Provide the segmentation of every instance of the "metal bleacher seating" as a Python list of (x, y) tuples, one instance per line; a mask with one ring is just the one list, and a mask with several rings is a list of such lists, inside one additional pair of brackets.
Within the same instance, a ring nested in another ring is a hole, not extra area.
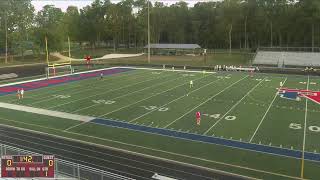
[(258, 51), (256, 55), (253, 63), (257, 65), (274, 65), (280, 67), (283, 65), (298, 66), (314, 66), (319, 67), (320, 65), (320, 53), (316, 52), (284, 52), (264, 51)]

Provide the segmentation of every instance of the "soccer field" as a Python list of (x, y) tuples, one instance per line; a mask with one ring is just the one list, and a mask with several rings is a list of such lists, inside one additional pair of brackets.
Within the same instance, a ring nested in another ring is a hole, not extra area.
[[(236, 72), (213, 72), (179, 71), (136, 68), (113, 68), (63, 77), (55, 79), (30, 82), (14, 83), (0, 87), (0, 123), (23, 128), (123, 149), (200, 166), (224, 171), (244, 176), (265, 179), (317, 179), (320, 175), (319, 169), (320, 153), (320, 105), (317, 101), (317, 91), (320, 95), (320, 82), (318, 77), (308, 76), (270, 74), (256, 73), (252, 78), (248, 73)], [(23, 87), (26, 91), (24, 99), (19, 100), (15, 94), (16, 90)], [(197, 111), (201, 112), (201, 125), (196, 125), (195, 115)], [(284, 83), (282, 88), (289, 88), (279, 92), (280, 82)], [(194, 87), (189, 86), (190, 79), (194, 82)], [(100, 79), (101, 73), (105, 75)]]

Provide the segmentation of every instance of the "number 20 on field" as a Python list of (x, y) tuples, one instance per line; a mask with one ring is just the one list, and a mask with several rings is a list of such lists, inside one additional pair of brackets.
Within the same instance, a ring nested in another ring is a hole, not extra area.
[[(297, 130), (302, 129), (302, 125), (297, 123), (290, 123), (289, 128)], [(309, 126), (308, 129), (313, 132), (320, 132), (320, 127), (316, 126)]]

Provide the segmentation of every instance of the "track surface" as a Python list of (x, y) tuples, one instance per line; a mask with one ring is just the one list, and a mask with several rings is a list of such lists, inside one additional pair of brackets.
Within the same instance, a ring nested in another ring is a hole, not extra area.
[(107, 171), (137, 179), (151, 179), (152, 175), (155, 173), (179, 179), (190, 179), (194, 180), (199, 179), (203, 180), (210, 179), (217, 179), (221, 180), (226, 179), (234, 180), (243, 179), (228, 176), (214, 172), (196, 168), (149, 158), (100, 147), (93, 146), (77, 142), (62, 139), (50, 136), (42, 135), (6, 127), (0, 127), (0, 142), (12, 146), (39, 153), (44, 154), (52, 154), (61, 159)]

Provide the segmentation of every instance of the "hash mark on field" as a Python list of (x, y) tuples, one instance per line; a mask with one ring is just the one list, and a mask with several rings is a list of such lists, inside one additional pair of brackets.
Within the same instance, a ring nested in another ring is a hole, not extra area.
[[(274, 102), (278, 95), (278, 91), (277, 90), (273, 99), (269, 105), (269, 106), (266, 111), (260, 122), (257, 127), (255, 131), (251, 137), (249, 141), (249, 143), (251, 143), (256, 134), (265, 118), (267, 114), (271, 108)], [(287, 77), (286, 77), (283, 83), (283, 85), (284, 85), (287, 79)]]
[(201, 106), (214, 98), (218, 95), (220, 94), (231, 87), (244, 79), (248, 77), (248, 75), (244, 77), (233, 83), (219, 92), (209, 98), (203, 102), (193, 108), (184, 114), (173, 121), (165, 126), (163, 127), (165, 128), (169, 127), (171, 125), (185, 116), (196, 109), (197, 108)]
[(223, 119), (224, 119), (226, 115), (230, 113), (233, 109), (241, 103), (243, 99), (245, 99), (254, 89), (260, 85), (263, 81), (259, 81), (259, 83), (258, 83), (249, 91), (235, 104), (218, 120), (206, 131), (202, 134), (205, 135), (213, 128)]

